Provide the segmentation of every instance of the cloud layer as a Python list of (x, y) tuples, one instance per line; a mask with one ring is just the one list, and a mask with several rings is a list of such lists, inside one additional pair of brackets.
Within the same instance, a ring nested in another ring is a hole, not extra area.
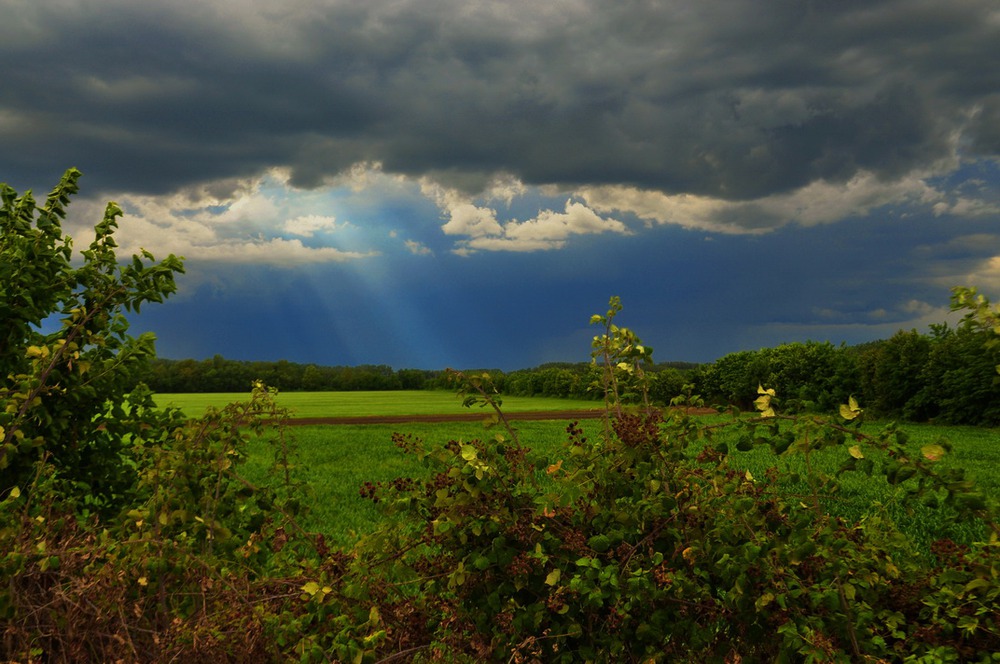
[(477, 191), (499, 171), (530, 185), (623, 185), (660, 192), (743, 201), (790, 192), (820, 181), (843, 185), (866, 173), (885, 182), (954, 165), (956, 157), (997, 156), (1000, 71), (996, 58), (1000, 11), (992, 0), (771, 3), (766, 12), (753, 0), (602, 3), (593, 1), (467, 3), (463, 0), (357, 2), (308, 0), (275, 5), (261, 0), (134, 2), (127, 0), (36, 2), (3, 0), (0, 35), (8, 77), (0, 94), (4, 171), (38, 175), (49, 163), (91, 165), (101, 189), (164, 192), (203, 180), (253, 174), (268, 166), (287, 166), (294, 184), (309, 188), (359, 162), (379, 162), (387, 172), (431, 177), (449, 186)]
[[(465, 329), (492, 330), (501, 341), (515, 334), (504, 321), (536, 315), (554, 330), (546, 340), (514, 343), (555, 351), (585, 332), (555, 331), (556, 321), (591, 311), (594, 291), (635, 296), (662, 315), (649, 325), (668, 339), (666, 316), (685, 310), (684, 333), (698, 359), (741, 345), (779, 340), (779, 334), (845, 335), (854, 341), (942, 314), (949, 287), (962, 283), (1000, 289), (1000, 8), (995, 0), (885, 0), (847, 1), (755, 0), (553, 0), (549, 2), (440, 0), (149, 0), (0, 0), (0, 55), (5, 66), (0, 102), (0, 178), (19, 189), (49, 187), (69, 165), (84, 171), (84, 199), (72, 208), (70, 231), (83, 238), (107, 199), (117, 200), (127, 212), (120, 235), (123, 250), (184, 254), (190, 266), (188, 294), (212, 283), (212, 293), (290, 307), (288, 289), (303, 293), (301, 320), (335, 298), (353, 312), (391, 303), (394, 314), (368, 320), (369, 327), (399, 316), (398, 328), (442, 337), (442, 349), (465, 347), (447, 321), (470, 318)], [(379, 347), (422, 348), (403, 333), (386, 333)], [(342, 331), (346, 346), (362, 348), (357, 326)], [(245, 287), (256, 266), (269, 276)], [(213, 294), (211, 311), (229, 311)]]

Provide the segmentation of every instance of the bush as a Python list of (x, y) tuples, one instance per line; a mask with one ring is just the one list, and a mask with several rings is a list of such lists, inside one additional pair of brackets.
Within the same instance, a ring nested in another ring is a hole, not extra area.
[(20, 197), (7, 185), (0, 186), (0, 281), (5, 285), (0, 293), (0, 423), (0, 496), (17, 487), (28, 490), (40, 459), (51, 465), (65, 492), (85, 498), (87, 507), (111, 512), (129, 500), (137, 476), (127, 460), (129, 441), (146, 427), (163, 425), (143, 390), (130, 393), (135, 374), (153, 353), (153, 335), (129, 336), (125, 311), (139, 311), (142, 304), (161, 301), (175, 290), (174, 274), (183, 271), (180, 260), (172, 256), (157, 264), (147, 252), (120, 266), (116, 260), (114, 234), (122, 210), (110, 202), (79, 268), (72, 264), (72, 240), (63, 236), (60, 223), (70, 196), (78, 191), (79, 172), (71, 168), (39, 208), (30, 193)]
[[(303, 492), (287, 474), (271, 488), (253, 486), (238, 475), (252, 432), (285, 415), (275, 406), (272, 392), (258, 384), (249, 401), (187, 421), (178, 411), (156, 409), (150, 390), (134, 384), (137, 372), (154, 351), (152, 336), (129, 337), (125, 313), (172, 294), (181, 263), (173, 256), (157, 264), (147, 252), (119, 266), (113, 236), (121, 210), (111, 202), (80, 267), (72, 265), (71, 239), (62, 235), (60, 224), (80, 173), (69, 170), (41, 207), (2, 184), (0, 218), (0, 474), (0, 661), (201, 661), (274, 659), (280, 655), (271, 638), (262, 638), (273, 615), (300, 608), (289, 596), (284, 571), (297, 576), (321, 547), (321, 540), (302, 537), (291, 543), (285, 535)], [(274, 437), (277, 467), (288, 471), (290, 457), (280, 435)]]
[[(995, 507), (968, 485), (960, 471), (939, 472), (934, 463), (946, 450), (942, 445), (926, 446), (920, 458), (909, 458), (903, 435), (891, 427), (872, 437), (859, 432), (862, 411), (853, 399), (841, 407), (840, 421), (779, 415), (775, 390), (757, 390), (758, 417), (704, 427), (676, 410), (667, 421), (658, 411), (623, 407), (619, 391), (642, 390), (641, 362), (649, 357), (633, 333), (610, 322), (618, 310), (615, 300), (607, 316), (594, 317), (606, 330), (595, 342), (595, 355), (604, 361), (609, 417), (605, 435), (589, 441), (573, 423), (567, 429), (567, 445), (558, 460), (536, 456), (511, 428), (491, 438), (431, 447), (411, 437), (397, 436), (397, 444), (427, 464), (431, 480), (402, 479), (364, 490), (398, 522), (357, 548), (366, 592), (353, 598), (387, 620), (393, 638), (371, 649), (383, 657), (413, 644), (430, 659), (446, 655), (476, 661), (982, 661), (1000, 651), (1000, 544), (995, 540), (964, 548), (940, 541), (930, 562), (914, 556), (909, 541), (875, 513), (857, 524), (827, 515), (820, 505), (837, 487), (837, 478), (814, 473), (803, 478), (808, 493), (790, 496), (778, 491), (779, 470), (760, 478), (730, 469), (729, 455), (764, 444), (780, 453), (810, 456), (830, 446), (844, 450), (844, 472), (864, 472), (893, 483), (918, 478), (913, 495), (937, 501), (937, 488), (959, 511), (987, 519), (996, 533)], [(495, 406), (487, 375), (464, 376), (470, 398)], [(739, 445), (732, 452), (716, 438), (721, 428), (732, 428)], [(885, 468), (877, 468), (870, 459), (875, 448), (889, 455)], [(688, 446), (707, 438), (707, 446), (693, 459)]]

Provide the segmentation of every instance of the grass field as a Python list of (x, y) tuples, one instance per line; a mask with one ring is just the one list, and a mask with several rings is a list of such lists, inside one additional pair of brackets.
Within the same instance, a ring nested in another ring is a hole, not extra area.
[[(378, 526), (380, 516), (375, 505), (359, 496), (359, 487), (365, 482), (387, 481), (402, 476), (418, 476), (422, 468), (392, 444), (393, 432), (409, 433), (424, 439), (430, 445), (442, 445), (452, 439), (465, 441), (494, 435), (479, 422), (415, 423), (402, 424), (297, 426), (287, 429), (298, 450), (298, 469), (313, 494), (306, 499), (312, 510), (303, 526), (323, 532), (336, 542), (347, 544)], [(948, 508), (931, 509), (914, 503), (903, 488), (889, 486), (881, 476), (870, 477), (850, 472), (841, 477), (842, 490), (825, 504), (826, 510), (853, 520), (878, 512), (890, 518), (925, 552), (931, 541), (945, 536), (961, 543), (985, 537), (983, 524), (964, 521)], [(451, 392), (362, 392), (358, 393), (290, 393), (279, 397), (301, 417), (334, 417), (356, 415), (429, 414), (469, 412)], [(962, 466), (982, 491), (995, 497), (1000, 496), (1000, 429), (909, 425), (903, 428), (911, 435), (913, 454), (919, 454), (919, 447), (946, 437), (955, 449), (939, 463)], [(562, 456), (567, 421), (534, 421), (516, 423), (523, 444), (546, 455), (553, 463)], [(733, 452), (731, 464), (761, 479), (771, 465), (787, 471), (805, 472), (801, 456), (775, 457), (768, 449), (758, 448), (745, 453)], [(600, 402), (510, 397), (503, 402), (508, 411), (600, 408)], [(177, 405), (193, 416), (203, 411), (206, 405), (220, 406), (244, 395), (159, 395), (158, 403)], [(269, 460), (264, 443), (258, 442), (245, 472), (251, 481), (263, 481)], [(816, 463), (822, 472), (833, 473), (847, 455), (845, 448), (819, 452)], [(579, 424), (590, 438), (598, 438), (602, 425), (601, 420), (586, 420)], [(808, 487), (787, 483), (782, 486), (789, 495), (804, 494)], [(875, 432), (877, 425), (866, 425), (867, 431)], [(878, 456), (866, 450), (866, 455), (877, 460)]]
[[(437, 424), (413, 423), (401, 425), (296, 426), (289, 431), (297, 444), (301, 474), (315, 495), (310, 497), (312, 512), (304, 525), (329, 535), (332, 539), (346, 545), (377, 526), (380, 517), (376, 506), (360, 497), (358, 491), (363, 482), (387, 481), (402, 476), (419, 476), (423, 468), (393, 445), (391, 438), (395, 431), (410, 433), (436, 446), (453, 439), (466, 441), (494, 434), (478, 423), (455, 423)], [(824, 505), (828, 511), (854, 521), (868, 514), (883, 513), (914, 539), (920, 549), (926, 551), (933, 540), (945, 537), (966, 543), (987, 536), (983, 524), (962, 520), (949, 508), (931, 509), (913, 502), (903, 488), (890, 486), (883, 477), (849, 473), (841, 477), (842, 490)], [(985, 493), (1000, 496), (1000, 451), (996, 431), (973, 428), (910, 426), (915, 455), (921, 445), (934, 442), (945, 433), (956, 449), (940, 463), (962, 465)], [(519, 422), (517, 429), (523, 444), (546, 455), (552, 463), (563, 456), (566, 421)], [(760, 448), (745, 453), (735, 452), (730, 459), (735, 468), (750, 470), (759, 479), (769, 467), (804, 472), (801, 456), (776, 458), (768, 449)], [(843, 448), (820, 452), (817, 464), (824, 472), (833, 473), (848, 454)], [(266, 460), (263, 453), (256, 453), (252, 466), (246, 469), (252, 479), (262, 479)], [(589, 420), (579, 423), (589, 437), (599, 436), (601, 420)], [(787, 494), (806, 494), (805, 484), (783, 486)]]
[[(452, 391), (412, 391), (307, 392), (278, 393), (278, 404), (291, 409), (293, 418), (344, 417), (367, 415), (403, 415), (458, 414), (471, 412)], [(208, 407), (220, 408), (231, 402), (248, 399), (248, 393), (232, 393), (169, 394), (156, 394), (156, 403), (162, 407), (171, 406), (179, 408), (188, 416), (199, 416)], [(535, 410), (568, 410), (602, 408), (602, 402), (590, 400), (574, 400), (540, 397), (526, 397), (504, 396), (503, 407), (506, 412), (521, 412)]]
[[(427, 445), (442, 445), (451, 440), (467, 441), (494, 435), (498, 431), (485, 429), (480, 422), (434, 423), (416, 423), (401, 424), (296, 426), (287, 430), (298, 450), (299, 472), (314, 493), (311, 499), (311, 513), (303, 525), (324, 533), (339, 543), (350, 544), (361, 534), (370, 532), (379, 522), (379, 512), (373, 502), (360, 498), (359, 489), (364, 482), (388, 481), (401, 476), (418, 477), (423, 470), (417, 462), (396, 447), (391, 440), (394, 432), (411, 434), (426, 441)], [(516, 428), (524, 445), (553, 456), (557, 455), (564, 439), (567, 421), (531, 421), (518, 423)], [(257, 443), (245, 473), (251, 481), (262, 481), (269, 461), (264, 443)], [(600, 420), (590, 420), (582, 423), (586, 431), (597, 433), (600, 429)]]

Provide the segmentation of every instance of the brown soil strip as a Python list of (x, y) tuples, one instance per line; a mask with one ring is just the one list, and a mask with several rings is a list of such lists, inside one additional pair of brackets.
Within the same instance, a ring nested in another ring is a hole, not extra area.
[[(329, 417), (325, 418), (294, 418), (285, 421), (289, 425), (349, 425), (415, 423), (474, 422), (483, 420), (491, 415), (489, 411), (453, 414), (428, 414), (377, 416)], [(604, 409), (591, 409), (587, 410), (505, 412), (506, 418), (511, 421), (524, 420), (563, 420), (568, 421), (601, 418), (604, 413)], [(700, 415), (715, 413), (715, 409), (688, 409), (689, 414)]]

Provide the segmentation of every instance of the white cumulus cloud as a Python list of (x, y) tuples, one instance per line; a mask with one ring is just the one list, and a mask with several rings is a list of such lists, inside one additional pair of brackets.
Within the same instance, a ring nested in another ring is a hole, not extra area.
[[(159, 258), (171, 253), (189, 260), (281, 265), (352, 261), (377, 255), (377, 251), (348, 250), (332, 246), (307, 246), (300, 238), (312, 238), (318, 233), (347, 229), (349, 224), (337, 222), (334, 216), (306, 211), (309, 207), (322, 204), (321, 200), (300, 201), (288, 184), (287, 175), (279, 171), (271, 171), (255, 180), (227, 182), (187, 189), (165, 195), (125, 195), (117, 198), (125, 212), (116, 235), (122, 257), (147, 249)], [(92, 201), (80, 205), (74, 203), (71, 234), (79, 239), (78, 247), (88, 243), (94, 219), (103, 214), (103, 207)]]
[(862, 216), (881, 206), (914, 204), (929, 205), (936, 211), (959, 215), (982, 215), (985, 208), (968, 201), (946, 202), (942, 193), (927, 183), (923, 176), (913, 175), (887, 182), (868, 172), (862, 172), (846, 182), (840, 183), (818, 180), (793, 191), (744, 201), (731, 201), (690, 194), (670, 194), (628, 186), (603, 186), (583, 188), (574, 192), (597, 212), (607, 213), (616, 212), (633, 214), (649, 223), (672, 224), (691, 229), (730, 234), (761, 233), (790, 224), (810, 226), (837, 222), (849, 216)]
[(337, 225), (335, 217), (330, 216), (312, 215), (306, 215), (287, 220), (284, 224), (284, 230), (289, 233), (304, 237), (312, 237), (316, 232), (325, 231), (331, 231), (336, 229)]

